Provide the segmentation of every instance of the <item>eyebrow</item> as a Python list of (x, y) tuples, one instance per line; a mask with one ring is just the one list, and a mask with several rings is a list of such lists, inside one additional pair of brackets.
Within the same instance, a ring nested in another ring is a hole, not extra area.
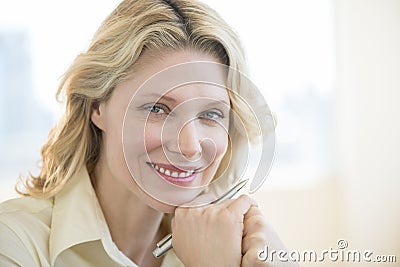
[[(175, 98), (164, 95), (160, 95), (156, 93), (150, 93), (152, 94), (147, 94), (143, 96), (146, 97), (156, 97), (158, 99), (162, 99), (171, 102), (175, 103), (178, 102)], [(209, 98), (216, 102), (218, 102), (224, 104), (228, 106), (230, 106), (230, 103), (229, 103), (224, 100), (220, 99), (215, 99)], [(209, 97), (205, 97), (203, 98), (207, 98)]]

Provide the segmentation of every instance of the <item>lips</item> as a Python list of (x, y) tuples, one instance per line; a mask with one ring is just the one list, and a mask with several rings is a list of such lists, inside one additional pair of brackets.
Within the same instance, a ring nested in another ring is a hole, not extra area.
[(174, 184), (183, 186), (188, 185), (196, 178), (197, 174), (196, 169), (182, 170), (175, 167), (171, 165), (159, 164), (158, 164), (147, 162), (148, 165), (154, 170), (163, 178), (169, 182)]

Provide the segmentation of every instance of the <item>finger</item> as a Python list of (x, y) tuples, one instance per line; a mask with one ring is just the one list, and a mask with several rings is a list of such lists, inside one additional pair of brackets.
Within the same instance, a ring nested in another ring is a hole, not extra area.
[(264, 216), (259, 208), (255, 206), (252, 206), (244, 216), (244, 222), (245, 226), (244, 231), (244, 236), (251, 230), (259, 229), (263, 227), (265, 227), (266, 223), (264, 222), (266, 221)]
[(176, 224), (175, 219), (175, 217), (172, 217), (171, 222), (171, 229), (174, 229), (175, 227), (175, 222)]
[(253, 216), (259, 215), (263, 215), (260, 208), (259, 207), (254, 205), (254, 207), (253, 205), (245, 215), (245, 218), (251, 218)]
[(245, 254), (251, 248), (257, 248), (261, 249), (265, 244), (267, 240), (268, 225), (265, 218), (257, 207), (251, 207), (249, 211), (245, 214), (244, 223), (243, 235), (242, 244), (242, 254)]
[(247, 195), (242, 195), (239, 197), (231, 201), (227, 202), (227, 204), (226, 208), (232, 212), (237, 213), (243, 216), (249, 211), (252, 206), (257, 206), (257, 204), (255, 200), (251, 198)]

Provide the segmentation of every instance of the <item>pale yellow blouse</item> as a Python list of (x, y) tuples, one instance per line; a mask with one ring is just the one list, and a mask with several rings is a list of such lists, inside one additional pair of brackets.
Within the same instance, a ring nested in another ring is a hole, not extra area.
[[(13, 266), (22, 266), (27, 267), (40, 266), (47, 267), (52, 266), (63, 267), (78, 266), (82, 267), (89, 266), (103, 267), (122, 266), (138, 266), (122, 253), (112, 240), (111, 235), (103, 215), (86, 169), (84, 167), (76, 176), (72, 178), (56, 196), (47, 200), (43, 200), (26, 197), (10, 200), (0, 204), (0, 266), (4, 267)], [(179, 267), (184, 266), (171, 250), (163, 259), (162, 267)]]

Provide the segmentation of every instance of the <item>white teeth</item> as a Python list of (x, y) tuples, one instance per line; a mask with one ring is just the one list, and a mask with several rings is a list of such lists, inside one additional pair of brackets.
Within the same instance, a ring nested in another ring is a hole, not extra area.
[(155, 169), (159, 172), (168, 176), (175, 178), (185, 178), (190, 176), (195, 172), (192, 170), (186, 172), (182, 172), (178, 173), (179, 172), (169, 170), (164, 168), (152, 163), (150, 163), (150, 166)]

